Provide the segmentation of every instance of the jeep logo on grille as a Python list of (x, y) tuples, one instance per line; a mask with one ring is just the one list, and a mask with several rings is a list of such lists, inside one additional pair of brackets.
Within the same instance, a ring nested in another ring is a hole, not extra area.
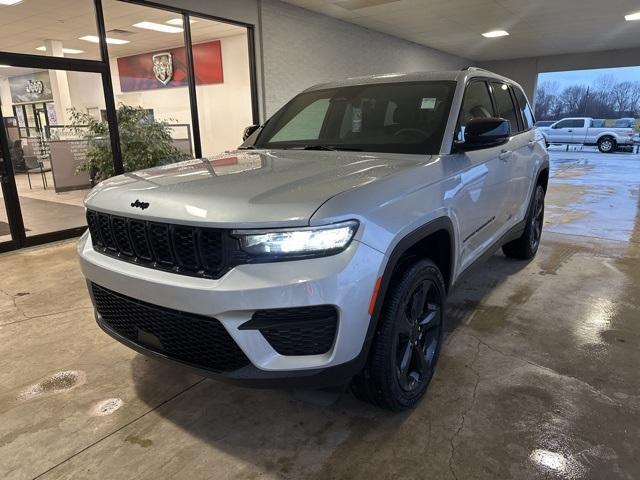
[(133, 201), (130, 205), (135, 208), (139, 208), (143, 210), (147, 209), (150, 205), (148, 202), (140, 202), (137, 198), (134, 203)]

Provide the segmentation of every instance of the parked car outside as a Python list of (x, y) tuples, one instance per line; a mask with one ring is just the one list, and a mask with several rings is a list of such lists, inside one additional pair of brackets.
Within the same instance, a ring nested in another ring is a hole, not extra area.
[(117, 340), (149, 356), (169, 360), (227, 381), (258, 386), (351, 386), (357, 397), (396, 412), (414, 406), (423, 396), (433, 376), (443, 341), (446, 296), (470, 268), (500, 247), (509, 258), (532, 259), (540, 244), (549, 167), (543, 136), (533, 127), (533, 114), (521, 87), (507, 78), (474, 67), (463, 71), (378, 75), (317, 85), (297, 95), (262, 126), (252, 126), (242, 147), (214, 158), (193, 160), (123, 175), (101, 182), (86, 198), (89, 231), (79, 240), (78, 251), (100, 327)]
[(542, 132), (548, 145), (555, 144), (566, 144), (597, 145), (600, 152), (607, 153), (611, 153), (623, 147), (633, 146), (634, 138), (634, 132), (633, 128), (600, 127), (594, 127), (594, 119), (587, 117), (576, 117), (572, 118), (565, 118), (555, 123)]

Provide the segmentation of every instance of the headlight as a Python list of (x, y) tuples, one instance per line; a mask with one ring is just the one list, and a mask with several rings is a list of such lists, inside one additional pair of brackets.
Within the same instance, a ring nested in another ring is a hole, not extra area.
[(334, 224), (314, 227), (266, 230), (235, 230), (233, 235), (239, 238), (242, 250), (254, 256), (263, 257), (302, 257), (331, 255), (342, 251), (348, 247), (359, 226), (359, 222), (353, 220)]

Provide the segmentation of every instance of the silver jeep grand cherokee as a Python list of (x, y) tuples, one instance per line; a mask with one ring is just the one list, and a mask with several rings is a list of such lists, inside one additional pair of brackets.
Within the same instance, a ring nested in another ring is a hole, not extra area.
[(461, 71), (379, 75), (314, 86), (294, 98), (263, 125), (247, 128), (245, 143), (237, 150), (213, 158), (193, 160), (114, 177), (98, 185), (85, 199), (89, 229), (77, 246), (100, 327), (117, 340), (145, 354), (174, 361), (205, 374), (250, 385), (324, 387), (349, 383), (358, 397), (394, 411), (410, 408), (423, 396), (432, 377), (442, 344), (446, 295), (472, 264), (501, 247), (508, 257), (531, 259), (539, 247), (548, 177), (548, 156), (522, 88), (508, 79), (480, 69), (470, 68)]

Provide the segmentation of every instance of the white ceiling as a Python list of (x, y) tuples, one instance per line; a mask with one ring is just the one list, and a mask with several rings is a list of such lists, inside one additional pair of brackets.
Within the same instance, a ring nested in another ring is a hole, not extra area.
[[(34, 49), (49, 39), (62, 41), (64, 47), (84, 50), (84, 54), (65, 54), (71, 58), (99, 59), (99, 45), (83, 41), (78, 38), (87, 35), (97, 35), (92, 0), (24, 0), (20, 4), (13, 6), (0, 6), (0, 50), (18, 53), (33, 54), (44, 54)], [(130, 4), (113, 0), (103, 0), (106, 30), (121, 29), (131, 33), (126, 35), (106, 34), (131, 41), (127, 45), (109, 45), (109, 53), (112, 58), (176, 47), (183, 45), (183, 33), (164, 33), (136, 28), (133, 24), (143, 21), (161, 23), (180, 16), (173, 12)], [(194, 18), (195, 22), (191, 25), (193, 42), (197, 43), (232, 35), (242, 34), (246, 32), (244, 28), (216, 21)]]
[[(640, 47), (640, 21), (626, 22), (623, 16), (640, 10), (640, 0), (405, 0), (283, 0), (296, 5), (427, 46), (476, 61), (480, 61)], [(498, 29), (508, 30), (511, 36), (489, 39), (482, 37), (481, 33)]]

